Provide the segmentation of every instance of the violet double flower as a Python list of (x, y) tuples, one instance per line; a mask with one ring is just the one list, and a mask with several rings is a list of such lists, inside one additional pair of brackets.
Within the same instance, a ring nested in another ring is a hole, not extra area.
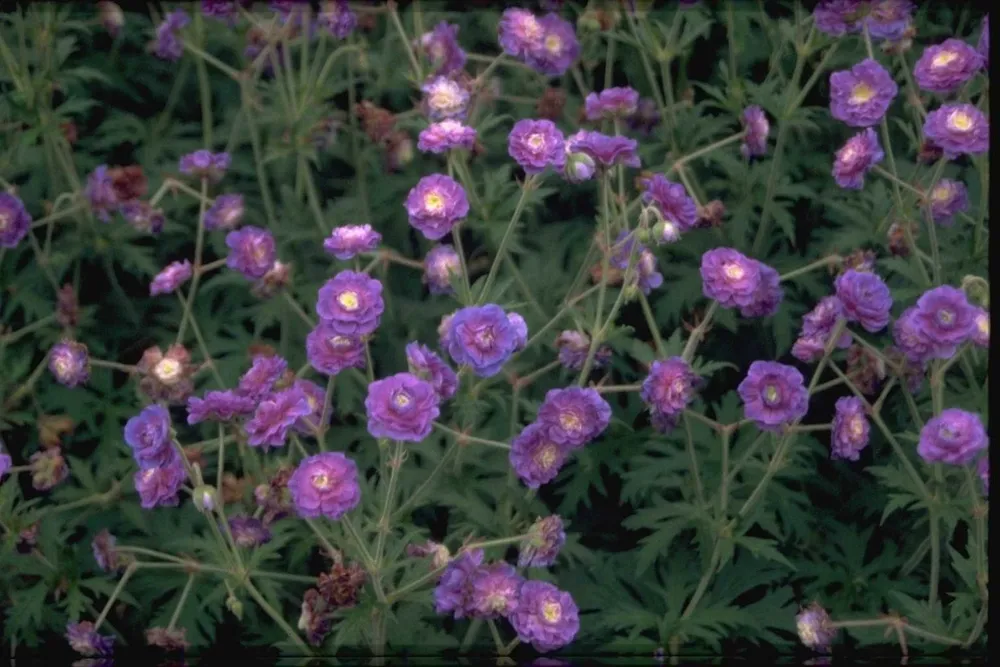
[(359, 337), (373, 333), (379, 325), (381, 316), (384, 311), (383, 288), (381, 283), (365, 274), (349, 270), (340, 272), (321, 287), (318, 293), (316, 311), (322, 322), (331, 330), (341, 335)]
[(780, 277), (774, 269), (756, 260), (751, 259), (731, 248), (717, 248), (703, 253), (700, 271), (703, 282), (703, 292), (705, 296), (718, 302), (720, 306), (728, 308), (739, 308), (742, 317), (758, 317), (769, 316), (775, 313), (783, 298), (783, 290), (780, 286)]
[(497, 374), (512, 354), (524, 344), (524, 336), (516, 319), (512, 320), (511, 315), (506, 314), (500, 306), (493, 304), (487, 304), (483, 306), (472, 306), (460, 309), (450, 318), (442, 343), (455, 363), (461, 365), (468, 365), (479, 377), (489, 377)]
[(450, 233), (455, 224), (466, 217), (469, 212), (469, 204), (464, 188), (451, 177), (443, 174), (433, 174), (424, 177), (410, 190), (404, 205), (407, 211), (410, 224), (430, 240), (438, 240)]
[(365, 407), (368, 419), (368, 431), (374, 438), (385, 438), (399, 441), (420, 442), (429, 435), (433, 427), (433, 422), (440, 414), (439, 404), (440, 397), (432, 384), (410, 373), (399, 373), (369, 384)]
[(831, 98), (830, 102), (831, 116), (853, 127), (869, 127), (879, 123), (898, 92), (898, 87), (887, 70), (872, 58), (867, 58), (848, 70), (835, 72), (830, 75)]
[(325, 452), (303, 459), (288, 480), (288, 491), (297, 514), (304, 518), (316, 518), (323, 516), (336, 521), (359, 504), (361, 495), (356, 464), (341, 452)]
[(808, 410), (809, 397), (802, 374), (794, 367), (770, 361), (753, 361), (747, 375), (738, 387), (738, 393), (743, 401), (746, 417), (755, 421), (761, 430), (776, 431), (792, 422), (805, 416)]
[(611, 415), (611, 407), (596, 390), (589, 388), (571, 387), (548, 391), (543, 402), (538, 411), (537, 421), (547, 429), (549, 439), (556, 444), (573, 449), (581, 447), (599, 436), (609, 426)]

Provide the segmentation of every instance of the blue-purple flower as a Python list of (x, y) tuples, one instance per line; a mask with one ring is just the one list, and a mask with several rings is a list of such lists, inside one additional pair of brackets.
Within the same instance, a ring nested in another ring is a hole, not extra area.
[(515, 124), (509, 135), (508, 142), (508, 153), (529, 175), (542, 173), (549, 166), (559, 170), (564, 166), (566, 156), (564, 136), (551, 120), (540, 120), (522, 119)]
[[(558, 351), (558, 360), (566, 368), (578, 371), (582, 369), (588, 355), (591, 343), (591, 339), (585, 334), (579, 331), (565, 330), (558, 335), (555, 341), (555, 345)], [(610, 359), (612, 353), (611, 348), (605, 345), (600, 345), (596, 351), (591, 365), (595, 369), (604, 367)]]
[(452, 317), (448, 326), (445, 346), (449, 354), (456, 364), (470, 366), (479, 377), (489, 377), (498, 373), (503, 365), (519, 346), (520, 340), (519, 332), (499, 305), (492, 304), (481, 306), (472, 306), (460, 309)]
[(557, 514), (535, 520), (521, 544), (518, 557), (518, 567), (549, 567), (554, 563), (560, 550), (565, 543), (566, 537), (562, 520)]
[(604, 118), (625, 118), (635, 113), (639, 103), (639, 93), (630, 87), (613, 87), (603, 90), (599, 93), (589, 93), (585, 100), (585, 115), (588, 120), (595, 121)]
[(987, 152), (989, 148), (989, 122), (985, 115), (975, 106), (965, 103), (948, 103), (928, 114), (923, 128), (925, 137), (942, 150), (948, 159), (953, 159), (963, 154), (978, 154)]
[(429, 118), (433, 121), (439, 121), (447, 119), (461, 119), (465, 117), (471, 94), (457, 80), (443, 76), (438, 76), (430, 79), (420, 89), (425, 95), (425, 103)]
[(988, 437), (981, 420), (976, 414), (955, 408), (944, 410), (926, 423), (921, 431), (917, 451), (920, 456), (929, 463), (947, 463), (953, 465), (965, 465), (973, 461), (979, 452), (988, 448)]
[(467, 57), (465, 52), (461, 47), (458, 41), (457, 36), (459, 29), (457, 25), (442, 21), (437, 24), (433, 30), (422, 35), (418, 43), (434, 67), (434, 74), (439, 76), (452, 74), (459, 71), (464, 67)]
[(889, 72), (873, 59), (867, 58), (848, 70), (835, 72), (830, 75), (830, 108), (832, 117), (854, 127), (869, 127), (879, 123), (898, 92), (898, 87)]
[(65, 636), (71, 648), (78, 653), (85, 656), (102, 656), (106, 657), (112, 655), (115, 638), (109, 635), (105, 636), (98, 634), (91, 621), (82, 621), (77, 623), (71, 623), (67, 625), (67, 631)]
[(200, 178), (205, 178), (211, 181), (219, 181), (231, 165), (231, 157), (228, 152), (214, 153), (205, 149), (201, 149), (182, 156), (179, 161), (179, 169), (181, 173)]
[(859, 397), (851, 396), (839, 398), (835, 405), (835, 415), (832, 423), (831, 442), (831, 456), (835, 459), (843, 459), (856, 462), (860, 456), (860, 451), (868, 444), (870, 429), (865, 410), (864, 402)]
[(448, 294), (454, 291), (451, 286), (452, 275), (461, 275), (461, 260), (456, 251), (450, 245), (437, 245), (428, 252), (424, 259), (424, 270), (423, 279), (432, 294)]
[(112, 179), (106, 165), (99, 165), (88, 177), (85, 193), (93, 213), (103, 222), (110, 222), (110, 213), (118, 208), (120, 201)]
[(357, 20), (356, 16), (349, 6), (347, 0), (323, 0), (316, 18), (316, 22), (336, 38), (342, 40), (348, 37), (357, 25)]
[(430, 434), (434, 421), (440, 414), (439, 404), (440, 399), (434, 387), (428, 382), (410, 373), (399, 373), (369, 384), (365, 405), (368, 421), (368, 431), (374, 438), (386, 438), (399, 441), (420, 442)]
[(555, 14), (549, 14), (537, 20), (542, 32), (540, 40), (532, 45), (525, 56), (524, 62), (542, 74), (550, 76), (559, 76), (565, 73), (579, 57), (580, 47), (572, 24)]
[(967, 189), (963, 183), (948, 179), (941, 179), (929, 193), (929, 199), (931, 214), (934, 221), (944, 226), (949, 226), (954, 222), (953, 218), (958, 213), (966, 211), (969, 205)]
[(150, 285), (150, 295), (153, 296), (175, 292), (178, 288), (192, 276), (192, 267), (188, 260), (173, 262), (165, 267), (160, 273), (155, 276)]
[(654, 174), (645, 181), (642, 197), (643, 202), (654, 207), (664, 221), (674, 226), (681, 232), (691, 230), (698, 224), (698, 215), (697, 206), (682, 184), (671, 181), (662, 174)]
[(775, 362), (765, 361), (753, 361), (747, 375), (737, 388), (744, 405), (746, 417), (755, 421), (762, 430), (775, 431), (788, 424), (805, 416), (808, 410), (809, 397), (802, 374), (794, 367)]
[(961, 86), (974, 77), (983, 66), (983, 60), (977, 50), (962, 40), (951, 38), (939, 44), (928, 46), (914, 66), (914, 79), (920, 88), (930, 92), (946, 94), (957, 91)]
[(70, 340), (63, 340), (51, 348), (49, 356), (48, 368), (58, 382), (63, 385), (72, 388), (87, 382), (90, 376), (90, 366), (88, 349), (84, 344)]
[(599, 436), (610, 424), (611, 408), (595, 389), (589, 388), (571, 387), (562, 389), (553, 389), (548, 391), (542, 404), (539, 408), (537, 421), (548, 429), (548, 438), (557, 444), (569, 447), (571, 449), (581, 447)]
[(0, 248), (15, 248), (19, 243), (29, 232), (32, 222), (32, 218), (19, 198), (6, 192), (0, 192)]
[(288, 491), (297, 514), (304, 518), (317, 518), (321, 516), (334, 520), (338, 519), (358, 505), (361, 496), (356, 463), (340, 452), (324, 452), (303, 459), (288, 480)]
[(741, 117), (741, 123), (746, 133), (740, 147), (741, 154), (748, 159), (765, 155), (767, 151), (767, 141), (770, 128), (770, 124), (762, 108), (757, 105), (752, 105), (745, 108)]
[(232, 231), (227, 234), (225, 241), (226, 245), (230, 250), (226, 263), (229, 268), (241, 272), (247, 279), (255, 279), (262, 278), (274, 265), (276, 254), (275, 240), (271, 232), (265, 229), (253, 226), (246, 226), (241, 229)]
[(454, 371), (436, 354), (427, 347), (417, 342), (411, 342), (406, 345), (406, 355), (410, 373), (425, 380), (431, 384), (441, 401), (446, 401), (453, 397), (458, 387), (458, 378)]
[(373, 333), (379, 325), (381, 316), (384, 311), (383, 288), (380, 282), (363, 273), (346, 270), (339, 273), (323, 285), (318, 292), (316, 311), (322, 321), (331, 329), (339, 334), (358, 337)]
[(365, 345), (363, 340), (358, 336), (346, 335), (340, 333), (322, 322), (306, 336), (307, 359), (315, 370), (326, 375), (335, 375), (348, 368), (364, 368), (366, 363)]
[(172, 444), (170, 415), (166, 408), (155, 404), (147, 407), (127, 421), (124, 430), (124, 439), (132, 450), (135, 459), (141, 468), (164, 466), (171, 463), (176, 454)]
[(954, 355), (958, 346), (970, 338), (976, 329), (976, 309), (970, 304), (964, 291), (947, 285), (943, 285), (927, 291), (918, 299), (913, 317), (922, 338), (930, 343), (929, 358), (948, 359)]
[(134, 480), (136, 489), (140, 497), (140, 504), (143, 509), (151, 509), (158, 506), (175, 507), (180, 503), (178, 495), (186, 478), (186, 473), (179, 455), (174, 452), (175, 456), (166, 465), (143, 468), (136, 472)]
[(549, 436), (549, 430), (544, 423), (535, 422), (525, 427), (512, 442), (509, 458), (513, 468), (520, 479), (530, 488), (534, 489), (554, 479), (568, 458), (570, 449), (554, 442)]
[(619, 164), (630, 167), (638, 168), (641, 164), (637, 151), (638, 143), (633, 139), (621, 136), (611, 136), (592, 131), (580, 130), (565, 141), (565, 152), (569, 154), (582, 153), (592, 158), (598, 166), (606, 169)]
[(287, 361), (279, 356), (257, 355), (252, 358), (251, 368), (241, 376), (235, 394), (248, 397), (257, 400), (270, 393), (274, 386), (287, 370)]
[(178, 32), (189, 24), (191, 18), (182, 10), (175, 10), (165, 16), (164, 21), (156, 28), (156, 38), (153, 44), (153, 51), (157, 57), (164, 60), (178, 61), (183, 53), (183, 46)]
[(191, 425), (206, 421), (229, 422), (237, 417), (252, 414), (257, 404), (257, 400), (249, 396), (243, 396), (229, 390), (223, 391), (208, 391), (200, 398), (193, 396), (189, 397), (187, 405), (188, 412), (187, 423)]
[(468, 615), (474, 618), (491, 619), (498, 617), (507, 617), (518, 609), (520, 587), (524, 580), (510, 564), (501, 561), (476, 568), (468, 577)]
[(660, 415), (673, 417), (682, 413), (693, 399), (699, 379), (693, 372), (688, 363), (680, 357), (672, 357), (665, 360), (656, 360), (651, 364), (647, 378), (643, 382), (640, 394), (643, 401), (649, 406), (651, 411)]
[(292, 387), (267, 395), (259, 402), (253, 416), (245, 425), (248, 438), (247, 444), (254, 447), (260, 446), (267, 450), (268, 448), (284, 446), (289, 429), (301, 418), (309, 416), (312, 412), (307, 395), (300, 387)]
[(579, 622), (578, 609), (570, 594), (560, 590), (550, 583), (542, 581), (526, 581), (521, 587), (519, 605), (509, 619), (520, 640), (529, 643), (540, 653), (558, 649), (570, 643), (579, 631)]
[(463, 551), (449, 562), (438, 581), (433, 593), (435, 611), (439, 614), (454, 614), (455, 618), (460, 619), (470, 614), (470, 578), (482, 565), (484, 554), (481, 548), (467, 551)]
[(835, 182), (841, 187), (847, 189), (859, 189), (863, 187), (865, 175), (878, 163), (885, 157), (873, 128), (868, 128), (849, 139), (842, 148), (836, 152), (832, 172)]
[(335, 228), (332, 232), (330, 237), (324, 241), (323, 246), (326, 252), (341, 260), (349, 260), (361, 253), (372, 252), (377, 248), (383, 237), (369, 225), (346, 225)]
[(842, 304), (844, 317), (850, 322), (857, 322), (870, 333), (878, 332), (888, 325), (890, 311), (893, 301), (888, 287), (878, 275), (871, 272), (849, 269), (836, 278), (835, 285), (836, 295)]
[(239, 226), (243, 219), (245, 210), (243, 196), (239, 194), (224, 194), (218, 196), (210, 208), (206, 210), (204, 221), (205, 229), (211, 230), (218, 229), (230, 230)]
[(457, 222), (465, 218), (469, 212), (469, 203), (464, 188), (451, 177), (443, 174), (433, 174), (424, 177), (410, 190), (404, 205), (408, 214), (409, 223), (430, 240), (439, 240), (449, 233)]
[[(808, 362), (813, 361), (821, 357), (831, 334), (838, 320), (844, 317), (843, 312), (843, 306), (838, 297), (834, 296), (826, 296), (811, 311), (804, 316), (801, 332), (792, 349), (792, 354), (801, 361)], [(851, 343), (851, 335), (845, 331), (840, 336), (836, 344), (839, 349), (847, 349)]]

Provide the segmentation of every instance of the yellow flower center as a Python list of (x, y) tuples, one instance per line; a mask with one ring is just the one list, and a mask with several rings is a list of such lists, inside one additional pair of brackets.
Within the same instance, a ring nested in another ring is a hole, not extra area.
[(541, 134), (537, 134), (537, 133), (530, 136), (527, 141), (528, 144), (532, 149), (537, 150), (541, 149), (544, 145), (544, 138)]
[(765, 395), (765, 400), (772, 403), (778, 401), (779, 393), (777, 389), (774, 385), (769, 385), (765, 388), (764, 397)]
[(561, 427), (568, 431), (576, 431), (580, 429), (582, 425), (580, 418), (575, 414), (571, 412), (565, 412), (560, 415), (559, 420)]
[(543, 469), (548, 469), (552, 467), (557, 458), (557, 449), (555, 445), (550, 443), (542, 447), (537, 453), (535, 457), (536, 464)]
[(547, 602), (542, 605), (542, 615), (545, 620), (550, 623), (555, 623), (559, 621), (561, 617), (561, 606), (556, 602)]
[(176, 380), (180, 376), (182, 369), (181, 363), (173, 359), (163, 358), (154, 368), (154, 372), (156, 376), (160, 381), (168, 384)]
[(736, 263), (729, 263), (724, 266), (724, 272), (725, 276), (733, 280), (738, 280), (744, 277), (745, 271), (743, 267)]
[(308, 404), (311, 410), (315, 410), (317, 408), (318, 404), (316, 400), (313, 396), (307, 394), (307, 398)]
[(314, 474), (311, 480), (313, 487), (319, 490), (326, 490), (330, 485), (331, 481), (328, 475), (323, 473)]
[(54, 361), (54, 365), (59, 375), (68, 375), (72, 367), (69, 361), (65, 358), (60, 357)]
[(332, 337), (328, 339), (329, 344), (335, 348), (339, 348), (348, 347), (350, 344), (350, 339), (345, 336), (338, 335)]
[(442, 109), (452, 107), (458, 105), (458, 97), (451, 88), (441, 87), (432, 92), (430, 99), (431, 106), (438, 109)]
[(973, 120), (969, 114), (963, 111), (956, 111), (951, 114), (948, 120), (951, 128), (963, 132), (970, 130), (973, 126)]
[(394, 404), (398, 407), (403, 408), (409, 405), (412, 401), (410, 396), (404, 392), (398, 392), (393, 398)]
[(850, 101), (855, 104), (859, 104), (867, 102), (873, 98), (876, 91), (870, 86), (867, 83), (861, 82), (854, 87)]
[(339, 304), (347, 311), (353, 311), (358, 309), (360, 305), (359, 295), (356, 292), (348, 290), (340, 294), (337, 298)]
[(934, 189), (932, 193), (932, 197), (935, 201), (942, 202), (947, 201), (950, 196), (950, 189), (945, 185), (940, 185)]
[(263, 262), (266, 258), (267, 253), (267, 249), (264, 244), (260, 243), (254, 243), (251, 252), (252, 257), (258, 262)]
[(977, 323), (979, 331), (984, 335), (989, 335), (990, 331), (990, 323), (988, 317), (980, 316), (978, 319)]
[(797, 623), (797, 630), (802, 642), (808, 646), (817, 643), (818, 637), (816, 630), (811, 624), (804, 620)]
[(859, 438), (863, 435), (864, 424), (863, 420), (860, 416), (856, 415), (852, 418), (849, 429), (851, 435), (855, 438)]
[(943, 67), (948, 65), (958, 58), (958, 54), (952, 51), (947, 50), (941, 52), (934, 57), (931, 64), (935, 68)]
[(954, 319), (954, 313), (947, 309), (942, 309), (939, 313), (938, 317), (940, 322), (947, 325), (952, 323)]
[(440, 212), (444, 206), (444, 199), (442, 195), (436, 191), (434, 191), (426, 195), (425, 200), (425, 208), (429, 211), (435, 213)]
[(545, 47), (548, 52), (556, 56), (561, 51), (562, 41), (558, 35), (553, 34), (546, 37), (544, 41)]

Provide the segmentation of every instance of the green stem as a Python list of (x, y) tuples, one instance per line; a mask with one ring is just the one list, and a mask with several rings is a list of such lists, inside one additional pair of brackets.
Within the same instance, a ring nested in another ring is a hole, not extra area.
[(191, 573), (188, 577), (187, 581), (181, 593), (180, 597), (168, 624), (167, 629), (168, 632), (174, 628), (186, 602), (194, 582), (195, 578), (195, 574)]
[(248, 577), (243, 583), (248, 592), (255, 601), (264, 611), (285, 633), (291, 642), (298, 646), (300, 649), (308, 654), (310, 650), (308, 645), (288, 624), (284, 619), (266, 600)]
[(133, 562), (126, 569), (122, 577), (112, 592), (100, 614), (94, 623), (93, 630), (96, 633), (109, 613), (115, 601), (131, 577), (140, 565)]
[(797, 277), (811, 272), (815, 270), (828, 267), (832, 265), (839, 265), (844, 259), (838, 255), (831, 255), (808, 264), (804, 266), (784, 274), (780, 275), (780, 281), (785, 282)]
[(395, 494), (401, 466), (402, 468), (404, 450), (402, 442), (396, 441), (394, 445), (394, 450), (388, 462), (388, 466), (390, 470), (387, 488), (382, 511), (379, 521), (376, 527), (377, 534), (374, 560), (380, 568), (383, 564), (383, 557), (386, 538), (391, 528), (389, 520), (395, 498)]
[(645, 319), (652, 335), (657, 352), (657, 355), (661, 358), (665, 358), (666, 354), (665, 347), (658, 326), (656, 322), (646, 295), (640, 291), (639, 295), (639, 299)]
[(498, 250), (477, 301), (481, 305), (489, 296), (490, 290), (494, 282), (501, 263), (506, 252), (507, 246), (514, 230), (522, 215), (528, 192), (533, 188), (537, 176), (528, 176), (522, 185), (521, 194), (511, 219), (502, 238)]
[(458, 441), (456, 440), (449, 444), (439, 461), (421, 484), (407, 500), (405, 500), (395, 512), (393, 518), (402, 517), (406, 510), (415, 504), (418, 498), (426, 491), (441, 472), (446, 464), (458, 451)]
[(941, 543), (940, 522), (936, 510), (929, 510), (930, 534), (931, 566), (928, 599), (928, 604), (932, 609), (937, 602), (940, 573)]
[(695, 484), (696, 496), (700, 506), (705, 506), (704, 489), (701, 478), (699, 466), (693, 439), (692, 431), (686, 411), (683, 418), (686, 432), (686, 447), (690, 463), (691, 474)]
[(201, 182), (200, 204), (193, 271), (191, 286), (189, 290), (175, 343), (183, 344), (184, 336), (189, 319), (193, 317), (192, 310), (201, 275), (202, 256), (204, 244), (204, 221), (206, 210), (207, 193), (208, 183), (207, 178), (202, 177)]
[(501, 449), (509, 450), (511, 445), (497, 441), (476, 437), (465, 434), (446, 426), (439, 422), (434, 422), (434, 427), (439, 430), (444, 432), (456, 438), (458, 442), (465, 443), (472, 443), (481, 444)]

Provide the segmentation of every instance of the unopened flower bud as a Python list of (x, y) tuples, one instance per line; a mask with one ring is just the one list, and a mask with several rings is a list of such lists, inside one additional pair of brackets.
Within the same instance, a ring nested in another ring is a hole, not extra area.
[(677, 242), (681, 238), (680, 228), (673, 221), (661, 221), (654, 226), (651, 234), (653, 242), (660, 244)]
[(961, 287), (966, 293), (970, 301), (972, 301), (988, 309), (990, 304), (989, 289), (989, 282), (981, 277), (972, 275), (966, 275), (962, 280)]
[(238, 620), (242, 620), (243, 610), (243, 605), (235, 596), (231, 595), (226, 598), (226, 607)]
[(584, 153), (570, 153), (566, 159), (564, 173), (567, 180), (572, 183), (580, 183), (591, 179), (595, 172), (595, 164), (593, 159), (588, 155)]
[(192, 496), (193, 502), (198, 509), (203, 512), (212, 512), (216, 506), (216, 492), (214, 488), (206, 485), (202, 485), (194, 489)]

